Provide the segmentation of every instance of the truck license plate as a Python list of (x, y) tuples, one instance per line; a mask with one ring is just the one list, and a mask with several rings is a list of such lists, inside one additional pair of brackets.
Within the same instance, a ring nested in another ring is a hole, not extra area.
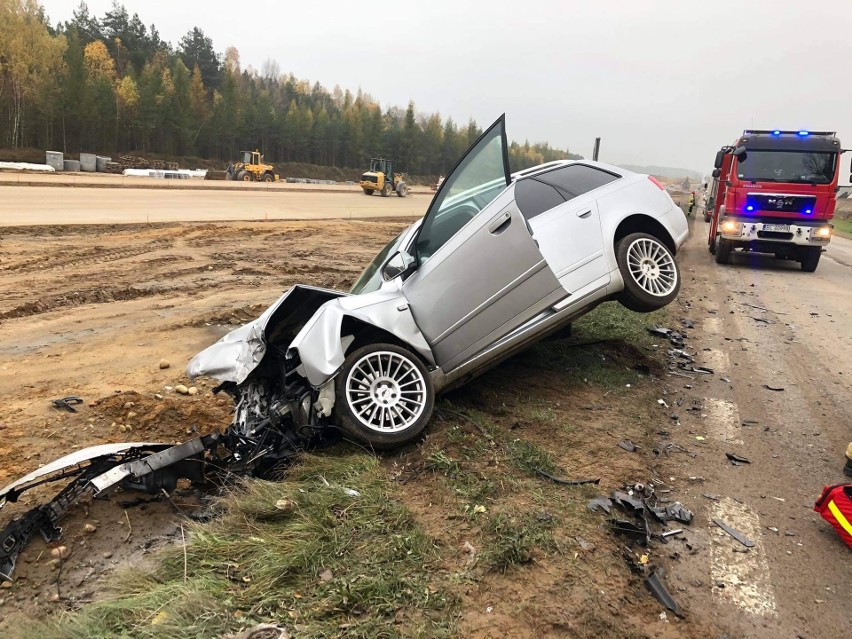
[(782, 224), (764, 224), (762, 230), (766, 231), (783, 232), (790, 232), (790, 226)]

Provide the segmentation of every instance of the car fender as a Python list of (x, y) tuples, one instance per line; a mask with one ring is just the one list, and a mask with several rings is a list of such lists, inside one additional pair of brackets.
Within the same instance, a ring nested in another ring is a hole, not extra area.
[(343, 322), (346, 317), (350, 317), (390, 333), (419, 355), (430, 365), (434, 366), (434, 358), (431, 349), (416, 324), (405, 297), (398, 288), (394, 290), (382, 289), (371, 293), (334, 299), (325, 303), (295, 337), (289, 349), (297, 352), (301, 360), (302, 372), (312, 386), (319, 387), (337, 374), (344, 362), (346, 349), (351, 341), (344, 343)]

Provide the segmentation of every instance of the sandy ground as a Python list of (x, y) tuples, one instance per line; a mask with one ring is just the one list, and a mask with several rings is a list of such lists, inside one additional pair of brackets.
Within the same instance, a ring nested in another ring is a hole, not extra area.
[[(588, 443), (573, 442), (551, 452), (577, 474), (598, 468), (610, 484), (637, 477), (660, 477), (697, 516), (683, 542), (670, 547), (667, 576), (671, 589), (690, 617), (680, 625), (658, 618), (659, 609), (640, 585), (618, 573), (593, 575), (611, 620), (631, 615), (636, 636), (822, 637), (848, 626), (849, 553), (829, 526), (810, 510), (823, 485), (842, 482), (843, 451), (851, 436), (849, 397), (852, 355), (852, 293), (849, 289), (852, 242), (835, 238), (815, 275), (802, 273), (794, 263), (741, 256), (730, 266), (715, 265), (704, 244), (705, 225), (699, 218), (680, 260), (684, 278), (680, 298), (671, 308), (671, 321), (692, 320), (688, 343), (715, 374), (690, 378), (663, 376), (655, 382), (666, 409), (650, 398), (640, 407), (629, 393), (596, 396), (593, 390), (565, 391), (562, 380), (526, 359), (514, 360), (461, 391), (465, 400), (486, 410), (497, 396), (546, 402), (583, 427), (573, 437), (596, 433)], [(289, 286), (300, 281), (344, 290), (382, 245), (409, 221), (380, 220), (8, 227), (0, 238), (0, 485), (74, 448), (103, 442), (131, 440), (173, 441), (228, 424), (231, 407), (225, 398), (214, 398), (203, 384), (195, 397), (178, 396), (168, 388), (186, 381), (182, 369), (191, 356), (234, 327), (259, 314)], [(152, 549), (180, 537), (174, 508), (191, 507), (198, 497), (187, 491), (168, 501), (140, 504), (92, 501), (66, 520), (64, 541), (73, 553), (60, 574), (39, 540), (22, 557), (15, 587), (0, 593), (0, 616), (14, 609), (36, 613), (73, 591), (76, 604), (98, 596), (98, 578), (125, 562), (140, 562)], [(587, 610), (585, 595), (562, 581), (559, 562), (550, 559), (529, 573), (490, 578), (465, 596), (463, 633), (493, 637), (481, 607), (498, 599), (505, 610), (502, 628), (535, 622), (561, 618), (571, 629), (565, 610)], [(675, 443), (689, 452), (655, 455), (650, 444), (629, 458), (634, 467), (629, 476), (612, 453), (615, 423), (632, 422), (636, 439)], [(709, 522), (714, 516), (747, 533), (757, 545), (746, 552)], [(81, 395), (87, 402), (76, 415), (52, 410), (48, 400), (71, 394)], [(431, 505), (430, 484), (413, 482), (404, 491), (413, 504)], [(88, 214), (94, 223), (125, 194), (93, 206)], [(430, 534), (459, 542), (436, 515)], [(23, 224), (39, 223), (45, 211), (34, 199)], [(723, 453), (743, 454), (752, 464), (733, 467)], [(312, 194), (313, 203), (344, 201), (344, 195)], [(601, 619), (582, 618), (585, 637)], [(614, 540), (603, 556), (619, 558)], [(85, 189), (45, 189), (70, 195)], [(83, 531), (86, 523), (96, 522), (96, 534)], [(430, 438), (446, 437), (438, 423)], [(638, 612), (628, 602), (644, 601)]]
[(22, 225), (146, 223), (185, 221), (265, 220), (422, 216), (428, 207), (430, 199), (422, 196), (384, 198), (378, 195), (367, 197), (362, 191), (352, 192), (343, 191), (315, 192), (292, 189), (245, 191), (146, 189), (132, 188), (122, 189), (70, 188), (7, 186), (0, 188), (0, 227)]

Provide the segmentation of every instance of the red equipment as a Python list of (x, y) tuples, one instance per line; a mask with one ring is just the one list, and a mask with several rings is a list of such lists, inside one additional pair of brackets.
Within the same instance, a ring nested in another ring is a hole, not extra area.
[(763, 130), (746, 130), (733, 146), (724, 146), (716, 155), (712, 183), (706, 195), (710, 226), (708, 246), (719, 264), (729, 263), (732, 250), (772, 253), (778, 258), (797, 260), (805, 272), (812, 272), (816, 270), (823, 247), (829, 243), (833, 229), (830, 221), (834, 215), (841, 149), (841, 145), (834, 132)]
[(835, 528), (843, 541), (852, 549), (852, 484), (838, 485), (825, 487), (823, 493), (814, 505), (814, 509)]

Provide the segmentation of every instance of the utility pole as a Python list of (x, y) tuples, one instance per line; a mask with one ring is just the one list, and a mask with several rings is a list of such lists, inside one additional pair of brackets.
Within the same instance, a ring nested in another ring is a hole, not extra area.
[(597, 161), (599, 157), (600, 146), (601, 138), (596, 136), (595, 141), (593, 153), (593, 161)]

